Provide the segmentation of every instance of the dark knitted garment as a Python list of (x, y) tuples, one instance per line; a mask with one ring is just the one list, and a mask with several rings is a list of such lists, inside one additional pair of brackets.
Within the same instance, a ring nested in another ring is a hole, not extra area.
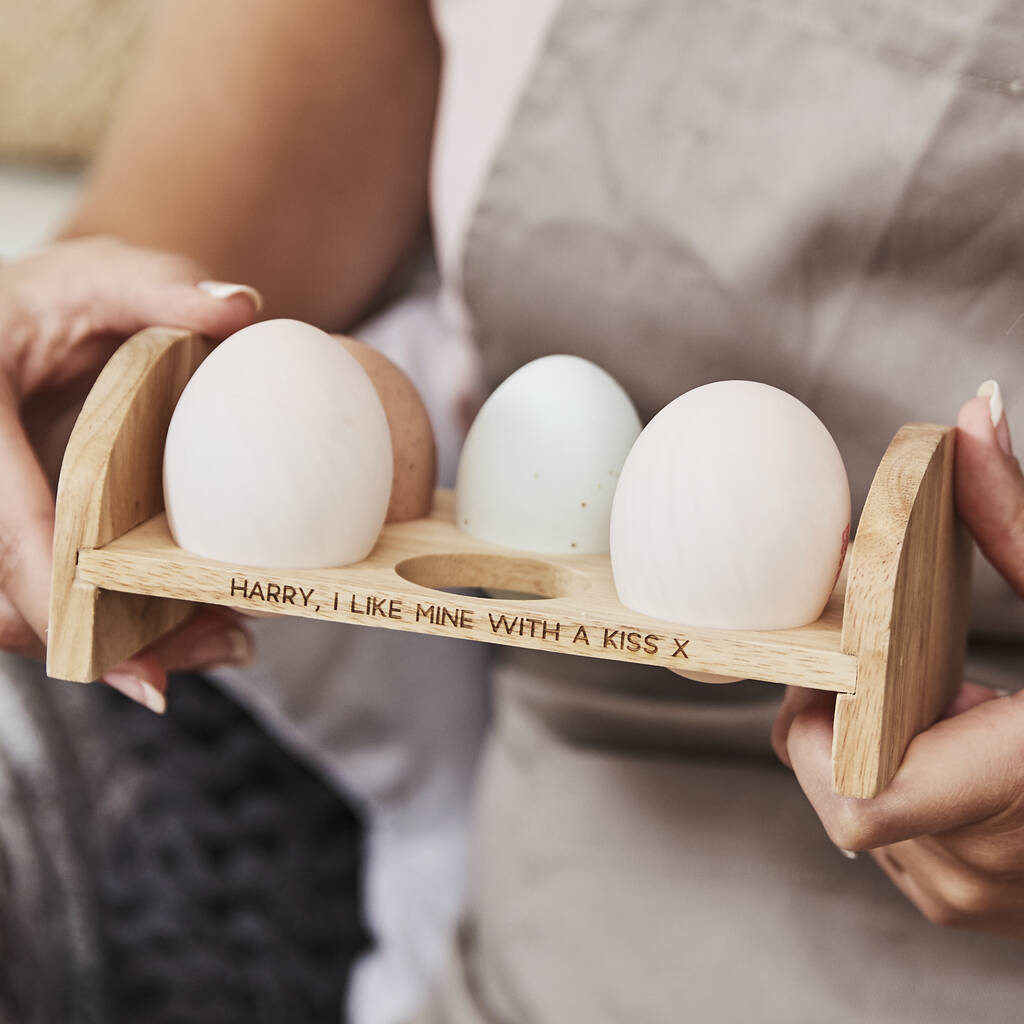
[(101, 720), (118, 746), (118, 793), (102, 810), (96, 869), (101, 927), (107, 952), (110, 1006), (116, 1024), (263, 1024), (336, 1024), (343, 1019), (344, 990), (353, 960), (368, 942), (358, 908), (364, 835), (354, 814), (324, 782), (288, 755), (235, 703), (199, 676), (177, 676), (170, 683), (167, 715), (159, 717), (110, 692), (104, 693)]
[(39, 664), (0, 653), (0, 1023), (5, 1024), (111, 1024), (104, 998), (105, 975), (101, 956), (94, 881), (89, 854), (92, 835), (92, 770), (103, 758), (83, 757), (92, 730), (88, 712), (79, 715), (87, 688), (47, 682)]

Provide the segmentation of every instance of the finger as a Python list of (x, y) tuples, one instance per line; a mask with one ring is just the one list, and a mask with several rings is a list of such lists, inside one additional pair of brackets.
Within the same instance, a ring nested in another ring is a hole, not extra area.
[(249, 663), (253, 654), (253, 642), (249, 631), (244, 627), (241, 616), (227, 609), (209, 607), (198, 612), (175, 630), (161, 638), (148, 648), (145, 653), (155, 658), (165, 671), (194, 670), (223, 666), (239, 667)]
[(913, 860), (907, 849), (916, 841), (911, 841), (871, 851), (871, 856), (896, 887), (922, 914), (927, 920), (937, 924), (946, 924), (946, 906), (936, 891), (914, 872), (908, 871), (907, 865)]
[[(824, 692), (791, 686), (786, 688), (786, 693), (773, 724), (771, 740), (774, 751), (785, 766), (791, 767), (787, 746), (789, 729), (797, 715), (813, 706), (817, 706), (831, 715), (834, 710), (834, 696)], [(1008, 695), (1006, 691), (1000, 691), (964, 682), (956, 697), (945, 711), (943, 717), (951, 717), (964, 712), (979, 704)]]
[(0, 650), (39, 660), (45, 658), (45, 648), (40, 640), (6, 597), (0, 594)]
[(986, 557), (1020, 594), (1024, 597), (1024, 480), (1019, 463), (1012, 453), (1009, 431), (998, 386), (991, 380), (979, 389), (980, 396), (965, 404), (959, 412), (955, 468), (955, 492), (958, 511)]
[(0, 591), (43, 643), (46, 639), (52, 558), (54, 501), (42, 470), (23, 431), (17, 412), (17, 404), (13, 395), (0, 393), (0, 540)]
[[(74, 263), (77, 288), (68, 298), (68, 305), (89, 305), (96, 296), (102, 297), (112, 314), (122, 316), (128, 321), (185, 326), (220, 338), (248, 323), (262, 309), (263, 301), (259, 291), (247, 285), (210, 280), (211, 275), (200, 265), (184, 256), (132, 246), (110, 239), (85, 239), (60, 245), (58, 257)], [(73, 251), (77, 247), (89, 247), (89, 273), (82, 274), (82, 253)], [(128, 326), (109, 324), (108, 329)]]
[(155, 659), (140, 655), (128, 660), (121, 666), (103, 675), (104, 682), (130, 699), (158, 714), (163, 714), (166, 709), (166, 674)]
[(924, 915), (931, 922), (945, 926), (970, 928), (977, 930), (997, 930), (1020, 915), (1022, 904), (1019, 887), (977, 871), (950, 855), (933, 839), (907, 841), (872, 852), (872, 856), (891, 880)]
[(815, 703), (797, 715), (789, 729), (786, 746), (797, 778), (834, 843), (847, 850), (868, 850), (924, 835), (942, 832), (990, 818), (1016, 802), (1024, 782), (1024, 699), (1009, 697), (980, 704), (959, 715), (938, 722), (911, 742), (896, 777), (878, 797), (868, 800), (843, 797), (831, 791), (832, 716), (827, 706)]
[[(90, 239), (58, 244), (9, 268), (33, 322), (39, 325), (39, 339), (16, 361), (15, 372), (20, 396), (53, 382), (68, 380), (83, 370), (80, 348), (89, 346), (108, 356), (110, 344), (150, 325), (181, 326), (220, 340), (254, 321), (263, 303), (258, 291), (245, 285), (213, 281), (202, 267), (183, 257), (132, 247), (107, 239)], [(90, 350), (89, 358), (95, 359), (98, 352)]]
[(103, 279), (95, 281), (81, 299), (88, 303), (94, 295), (102, 296), (112, 317), (119, 321), (107, 327), (125, 334), (153, 324), (186, 327), (219, 340), (253, 321), (264, 303), (259, 292), (247, 285), (212, 281), (208, 272), (198, 264), (184, 257), (115, 243), (117, 256), (100, 265), (104, 271)]
[(954, 699), (943, 713), (943, 718), (950, 718), (970, 710), (974, 707), (992, 700), (998, 699), (1009, 695), (1007, 691), (997, 690), (971, 683), (964, 682)]
[(254, 289), (244, 285), (210, 281), (204, 275), (198, 280), (191, 280), (200, 272), (194, 272), (187, 280), (143, 285), (134, 298), (135, 305), (130, 311), (137, 323), (126, 334), (145, 326), (153, 324), (189, 328), (217, 340), (221, 340), (253, 322), (262, 306), (262, 299)]
[(1024, 880), (1024, 844), (1021, 837), (1022, 828), (1018, 813), (1009, 812), (981, 823), (950, 830), (932, 837), (949, 856), (972, 869), (987, 876), (1007, 881), (1015, 880), (1019, 886)]
[(251, 661), (253, 646), (250, 635), (241, 624), (241, 617), (227, 609), (205, 608), (193, 615), (184, 623), (141, 652), (127, 659), (103, 676), (104, 681), (130, 698), (158, 713), (163, 713), (166, 705), (167, 672), (195, 670), (220, 666), (241, 666)]
[(826, 693), (802, 687), (787, 686), (784, 698), (774, 721), (771, 734), (771, 743), (776, 756), (788, 767), (792, 767), (787, 747), (789, 730), (796, 716), (811, 707), (817, 705), (830, 710), (834, 708), (834, 697)]

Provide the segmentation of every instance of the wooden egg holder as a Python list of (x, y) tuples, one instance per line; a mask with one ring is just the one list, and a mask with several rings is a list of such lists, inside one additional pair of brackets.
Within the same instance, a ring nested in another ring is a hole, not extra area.
[[(475, 540), (454, 527), (451, 492), (439, 491), (430, 517), (386, 526), (370, 558), (354, 566), (323, 570), (258, 570), (196, 557), (175, 546), (163, 515), (162, 452), (170, 417), (185, 384), (211, 348), (208, 341), (187, 331), (154, 327), (135, 336), (109, 361), (89, 395), (66, 450), (58, 490), (47, 672), (55, 678), (90, 682), (183, 621), (198, 601), (237, 609), (347, 622), (708, 673), (772, 681), (836, 692), (833, 786), (842, 794), (870, 798), (890, 782), (912, 737), (935, 721), (959, 686), (964, 658), (971, 545), (954, 512), (952, 478), (955, 429), (921, 424), (902, 427), (885, 453), (870, 490), (845, 573), (820, 620), (802, 628), (774, 631), (735, 631), (692, 628), (639, 615), (617, 601), (608, 556), (533, 556)], [(518, 600), (453, 595), (441, 589), (476, 587), (540, 595), (544, 599)]]

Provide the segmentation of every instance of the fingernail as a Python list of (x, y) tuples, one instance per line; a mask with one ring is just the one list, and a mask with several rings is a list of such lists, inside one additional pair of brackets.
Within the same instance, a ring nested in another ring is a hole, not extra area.
[(120, 672), (110, 672), (103, 677), (104, 681), (122, 694), (158, 714), (163, 714), (166, 709), (166, 700), (164, 695), (147, 681), (130, 673)]
[(240, 667), (249, 663), (251, 659), (251, 643), (246, 633), (242, 629), (234, 628), (226, 631), (213, 634), (198, 642), (192, 653), (192, 659), (199, 666), (229, 665)]
[(1007, 455), (1012, 455), (1012, 447), (1008, 425), (1006, 420), (1003, 400), (1000, 387), (996, 380), (990, 379), (981, 384), (977, 391), (977, 397), (988, 399), (990, 417), (1000, 449)]
[(848, 850), (837, 846), (837, 850), (846, 858), (850, 860), (854, 860), (858, 858), (858, 853), (854, 851)]
[(240, 666), (248, 664), (252, 656), (251, 644), (248, 635), (241, 629), (232, 629), (227, 634), (230, 645), (230, 660), (232, 664)]
[(263, 298), (259, 291), (249, 286), (235, 283), (215, 281), (202, 281), (195, 286), (215, 298), (226, 299), (239, 295), (245, 295), (249, 297), (253, 304), (257, 313), (263, 309)]
[(995, 689), (993, 692), (997, 698), (1004, 698), (1012, 696), (1012, 691), (1005, 689)]

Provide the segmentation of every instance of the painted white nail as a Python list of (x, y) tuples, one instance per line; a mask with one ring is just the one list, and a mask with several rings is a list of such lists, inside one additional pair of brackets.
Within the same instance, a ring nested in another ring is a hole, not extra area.
[(166, 700), (163, 694), (144, 679), (127, 672), (109, 672), (104, 677), (104, 681), (121, 693), (159, 715), (166, 711)]
[(160, 691), (144, 680), (140, 680), (141, 683), (145, 706), (150, 710), (158, 714), (164, 714), (166, 710), (166, 698)]
[(1000, 388), (997, 380), (991, 379), (981, 384), (977, 391), (977, 397), (988, 398), (990, 415), (993, 427), (997, 427), (1004, 413), (1004, 407)]
[(248, 635), (240, 629), (234, 629), (229, 632), (231, 647), (231, 663), (237, 666), (244, 666), (250, 664), (252, 660), (252, 646)]
[(247, 295), (253, 303), (256, 312), (262, 311), (263, 305), (263, 297), (256, 289), (246, 285), (228, 282), (212, 281), (202, 281), (195, 286), (215, 298), (226, 299), (239, 295)]

